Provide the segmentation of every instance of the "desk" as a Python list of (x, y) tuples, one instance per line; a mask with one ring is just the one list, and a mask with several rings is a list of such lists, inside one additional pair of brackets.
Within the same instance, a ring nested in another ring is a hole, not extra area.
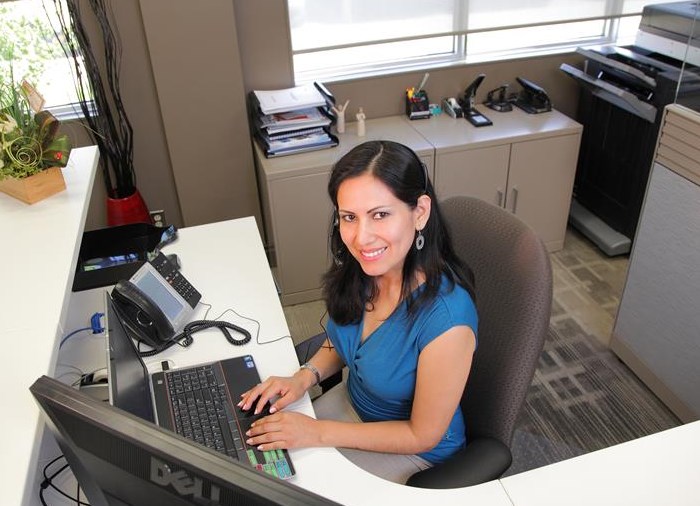
[(34, 479), (43, 427), (39, 410), (28, 391), (29, 386), (42, 374), (53, 375), (60, 336), (64, 334), (67, 309), (67, 296), (70, 292), (87, 210), (98, 160), (97, 147), (73, 149), (64, 174), (67, 189), (33, 205), (28, 205), (0, 193), (0, 235), (2, 242), (2, 254), (0, 262), (0, 278), (3, 286), (0, 292), (0, 337), (3, 347), (3, 362), (0, 368), (0, 383), (5, 389), (2, 394), (3, 413), (0, 429), (4, 435), (0, 471), (3, 481), (0, 504), (7, 505), (27, 504), (36, 494)]
[[(697, 503), (697, 485), (700, 475), (700, 421), (651, 436), (515, 476), (464, 489), (444, 490), (415, 489), (387, 482), (357, 468), (333, 448), (290, 450), (297, 472), (293, 483), (344, 504), (354, 505), (405, 504), (470, 504), (490, 506), (584, 504), (655, 506), (659, 504), (689, 505)], [(227, 309), (234, 309), (240, 316), (226, 317), (253, 330), (254, 341), (243, 347), (232, 347), (215, 329), (199, 333), (190, 349), (170, 349), (166, 355), (177, 365), (185, 365), (211, 358), (212, 354), (222, 357), (246, 353), (254, 354), (262, 377), (272, 374), (291, 374), (298, 365), (282, 310), (264, 254), (262, 242), (252, 217), (179, 230), (179, 240), (166, 249), (180, 256), (184, 273), (203, 294), (203, 301), (212, 305), (209, 316), (214, 318)], [(57, 259), (51, 277), (27, 273), (32, 284), (18, 284), (25, 291), (17, 296), (17, 301), (28, 300), (28, 295), (34, 295), (45, 318), (30, 320), (22, 328), (9, 325), (16, 320), (3, 311), (3, 337), (5, 343), (22, 343), (0, 369), (0, 380), (15, 387), (2, 401), (15, 411), (1, 425), (8, 435), (3, 443), (2, 475), (7, 485), (1, 489), (0, 505), (38, 504), (34, 479), (43, 424), (39, 423), (39, 412), (27, 389), (38, 376), (51, 373), (55, 366), (58, 335), (62, 335), (61, 314), (67, 312), (65, 328), (74, 321), (82, 321), (100, 307), (103, 290), (69, 294), (84, 212), (68, 213), (73, 222), (56, 222), (46, 219), (53, 225), (63, 225), (62, 232), (75, 244), (61, 244), (59, 233), (46, 229), (41, 231), (52, 236), (52, 252), (63, 257)], [(310, 415), (314, 412), (309, 398), (305, 397), (291, 407)], [(81, 164), (96, 160), (96, 154), (85, 151)], [(61, 350), (66, 353), (80, 342), (72, 339)], [(0, 200), (0, 210), (11, 209), (14, 204)], [(12, 271), (4, 265), (2, 275), (14, 280)], [(102, 354), (96, 352), (91, 360), (105, 360), (103, 341)], [(92, 181), (91, 175), (81, 186), (86, 192)], [(11, 299), (3, 293), (3, 304), (13, 303)], [(259, 334), (257, 324), (242, 317), (254, 318), (260, 323)], [(9, 308), (21, 312), (20, 304), (16, 303)]]
[[(241, 219), (181, 229), (175, 242), (163, 249), (167, 253), (176, 253), (181, 261), (183, 274), (202, 294), (202, 302), (211, 305), (208, 317), (215, 318), (227, 311), (223, 318), (249, 330), (254, 338), (244, 346), (231, 346), (217, 330), (211, 329), (195, 334), (193, 343), (189, 348), (174, 347), (146, 360), (147, 367), (154, 373), (162, 360), (169, 360), (171, 367), (181, 367), (211, 360), (247, 354), (253, 355), (261, 376), (293, 374), (299, 366), (270, 270), (265, 257), (262, 241), (253, 218)], [(466, 501), (497, 506), (512, 506), (498, 481), (464, 490), (429, 491), (416, 489), (387, 482), (358, 468), (333, 448), (290, 449), (297, 475), (290, 480), (295, 484), (344, 504), (462, 504)], [(73, 294), (71, 300), (71, 317), (77, 312), (85, 313), (77, 319), (82, 322), (101, 306), (104, 288)], [(307, 395), (288, 408), (314, 417), (313, 407)], [(63, 348), (70, 353), (69, 345), (83, 347), (80, 341), (70, 340)], [(194, 319), (205, 315), (201, 304)], [(98, 358), (104, 362), (106, 356), (102, 352)], [(75, 363), (82, 368), (87, 366)]]
[(695, 506), (700, 502), (698, 488), (700, 480), (700, 421), (689, 424), (551, 465), (500, 480), (514, 505), (521, 506), (622, 506), (656, 506), (665, 504), (676, 506)]

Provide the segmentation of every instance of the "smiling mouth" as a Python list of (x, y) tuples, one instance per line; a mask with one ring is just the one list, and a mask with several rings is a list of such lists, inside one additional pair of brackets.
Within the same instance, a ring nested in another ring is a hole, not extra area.
[(375, 258), (381, 255), (381, 254), (388, 248), (385, 247), (378, 249), (369, 252), (365, 251), (361, 251), (362, 257), (370, 260)]

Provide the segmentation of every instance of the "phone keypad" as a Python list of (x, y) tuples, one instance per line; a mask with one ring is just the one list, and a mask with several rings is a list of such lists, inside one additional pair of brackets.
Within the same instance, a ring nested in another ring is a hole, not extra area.
[(193, 286), (179, 271), (175, 265), (163, 254), (159, 253), (157, 257), (151, 261), (152, 265), (175, 290), (179, 294), (185, 299), (193, 309), (197, 304), (201, 298), (201, 295)]

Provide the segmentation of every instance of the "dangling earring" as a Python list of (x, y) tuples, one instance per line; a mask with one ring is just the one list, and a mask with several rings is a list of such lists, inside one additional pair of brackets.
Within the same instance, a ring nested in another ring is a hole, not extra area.
[(425, 240), (421, 230), (417, 230), (417, 235), (415, 241), (415, 246), (418, 251), (422, 250), (424, 246)]

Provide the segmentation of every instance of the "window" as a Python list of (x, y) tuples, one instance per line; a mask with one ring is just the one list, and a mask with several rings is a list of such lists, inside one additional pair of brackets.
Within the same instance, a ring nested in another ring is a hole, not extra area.
[[(314, 80), (325, 81), (442, 66), (569, 51), (581, 45), (613, 43), (632, 43), (639, 23), (641, 10), (648, 0), (423, 0), (419, 2), (391, 0), (288, 0), (288, 7), (295, 77), (297, 84)], [(655, 4), (673, 0), (654, 0)]]
[(71, 68), (52, 27), (49, 17), (55, 9), (53, 0), (24, 0), (4, 1), (0, 0), (0, 18), (3, 26), (0, 32), (0, 82), (5, 83), (9, 82), (11, 72), (17, 84), (25, 79), (35, 86), (45, 99), (45, 107), (54, 111), (77, 100)]

